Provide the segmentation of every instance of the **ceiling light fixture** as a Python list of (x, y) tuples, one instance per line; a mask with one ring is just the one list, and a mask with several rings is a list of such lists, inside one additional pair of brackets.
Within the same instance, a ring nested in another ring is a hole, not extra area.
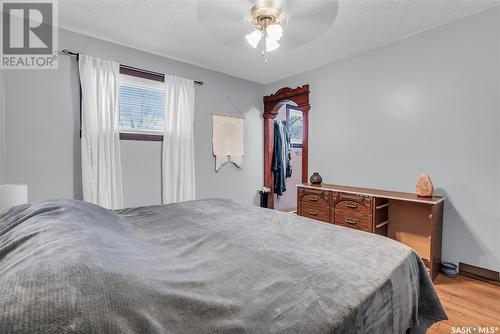
[(283, 29), (281, 25), (283, 15), (280, 7), (276, 5), (274, 1), (261, 1), (260, 3), (252, 7), (250, 14), (250, 22), (255, 26), (256, 30), (246, 35), (245, 38), (251, 47), (256, 48), (260, 45), (261, 47), (261, 54), (267, 64), (267, 53), (277, 49), (281, 46), (278, 42), (281, 38), (283, 33)]

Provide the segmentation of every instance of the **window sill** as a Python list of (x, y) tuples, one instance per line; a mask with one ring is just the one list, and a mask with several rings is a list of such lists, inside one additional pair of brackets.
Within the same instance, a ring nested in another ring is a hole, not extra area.
[(120, 140), (125, 140), (144, 141), (163, 141), (163, 135), (151, 134), (130, 133), (126, 133), (122, 132), (121, 134), (120, 132)]

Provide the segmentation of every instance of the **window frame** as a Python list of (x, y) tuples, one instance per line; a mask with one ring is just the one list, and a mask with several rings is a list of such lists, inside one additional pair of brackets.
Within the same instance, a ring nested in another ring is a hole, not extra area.
[[(140, 69), (124, 65), (120, 65), (120, 74), (128, 75), (133, 76), (144, 79), (152, 80), (160, 82), (165, 82), (165, 78), (163, 74), (155, 72)], [(121, 141), (122, 140), (147, 141), (163, 141), (165, 135), (141, 133), (120, 132), (119, 136)]]
[[(296, 112), (300, 112), (302, 118), (302, 122), (304, 122), (304, 115), (301, 109), (297, 106), (296, 106), (288, 104), (286, 106), (286, 118), (291, 134), (291, 123), (292, 111)], [(303, 148), (304, 139), (302, 137), (302, 141), (300, 143), (291, 141), (291, 146), (294, 148)]]

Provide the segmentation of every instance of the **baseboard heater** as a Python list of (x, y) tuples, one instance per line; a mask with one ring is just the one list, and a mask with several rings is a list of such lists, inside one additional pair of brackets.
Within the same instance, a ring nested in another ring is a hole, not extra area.
[(500, 285), (500, 273), (489, 269), (483, 268), (468, 264), (459, 262), (459, 274), (469, 277), (488, 282), (498, 285)]

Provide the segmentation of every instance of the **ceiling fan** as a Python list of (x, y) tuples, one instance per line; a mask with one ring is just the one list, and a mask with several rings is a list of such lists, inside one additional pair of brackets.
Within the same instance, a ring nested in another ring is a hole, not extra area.
[(338, 10), (338, 0), (229, 0), (203, 1), (199, 0), (197, 4), (197, 15), (204, 34), (217, 41), (221, 46), (243, 50), (254, 48), (259, 50), (265, 61), (269, 52), (277, 50), (291, 52), (320, 38), (334, 23)]
[(267, 62), (267, 53), (275, 50), (280, 47), (279, 41), (283, 34), (283, 29), (282, 24), (284, 21), (285, 16), (278, 2), (274, 1), (260, 1), (251, 8), (249, 20), (255, 28), (255, 30), (245, 36), (246, 40), (251, 47), (256, 48), (260, 45), (261, 49), (261, 54), (264, 58), (265, 62)]

